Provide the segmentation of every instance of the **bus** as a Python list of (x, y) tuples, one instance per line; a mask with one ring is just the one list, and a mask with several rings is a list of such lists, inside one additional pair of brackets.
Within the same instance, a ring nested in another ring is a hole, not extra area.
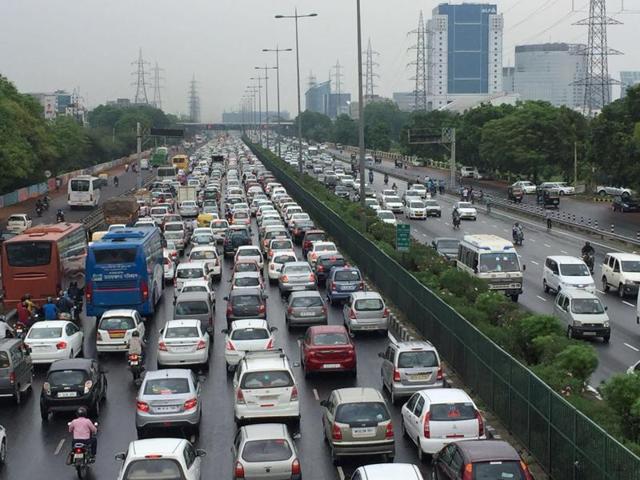
[(177, 155), (172, 158), (172, 165), (178, 169), (179, 170), (183, 170), (186, 174), (188, 169), (189, 163), (189, 159), (187, 155)]
[(3, 242), (1, 260), (5, 310), (14, 308), (28, 292), (36, 304), (41, 305), (46, 302), (48, 296), (56, 297), (61, 289), (66, 289), (73, 280), (81, 289), (85, 283), (85, 260), (87, 252), (87, 236), (84, 226), (78, 223), (59, 223), (50, 225), (39, 225), (26, 230), (21, 234)]
[(159, 181), (170, 180), (177, 180), (177, 168), (173, 166), (161, 166), (157, 168), (157, 176)]
[(511, 242), (495, 235), (481, 234), (477, 235), (465, 235), (459, 246), (457, 268), (487, 282), (490, 290), (503, 293), (516, 302), (523, 289), (523, 268), (520, 263), (520, 258)]
[(98, 205), (100, 198), (100, 188), (103, 180), (89, 175), (81, 175), (70, 179), (68, 186), (68, 204), (71, 210), (77, 207), (88, 207), (93, 208)]
[(137, 310), (143, 316), (152, 316), (163, 293), (163, 251), (161, 234), (159, 228), (132, 227), (108, 233), (101, 240), (90, 244), (86, 258), (86, 278), (85, 295), (87, 316), (99, 317), (107, 310), (119, 308), (128, 308)]
[(168, 147), (157, 147), (154, 152), (151, 158), (150, 163), (151, 167), (158, 167), (167, 165), (168, 157)]

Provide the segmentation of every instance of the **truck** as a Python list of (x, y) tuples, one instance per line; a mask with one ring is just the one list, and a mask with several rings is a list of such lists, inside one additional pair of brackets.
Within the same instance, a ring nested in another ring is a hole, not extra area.
[(124, 197), (114, 197), (109, 199), (104, 202), (102, 207), (105, 221), (107, 225), (119, 224), (132, 225), (138, 220), (140, 207), (135, 197), (131, 196), (126, 196)]
[(164, 166), (168, 164), (168, 147), (157, 147), (154, 152), (150, 162), (151, 166), (155, 167)]
[(180, 186), (178, 189), (178, 204), (180, 204), (184, 201), (197, 201), (197, 190), (195, 186)]

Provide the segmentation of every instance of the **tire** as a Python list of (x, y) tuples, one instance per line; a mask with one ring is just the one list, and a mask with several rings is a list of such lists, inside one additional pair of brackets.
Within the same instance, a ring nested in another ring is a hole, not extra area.
[(604, 190), (600, 190), (598, 193), (599, 196), (601, 197), (605, 197), (606, 195), (606, 191)]
[(621, 282), (618, 287), (618, 291), (617, 291), (619, 298), (624, 299), (625, 297), (624, 286)]
[(543, 287), (544, 293), (548, 294), (550, 291), (550, 290), (546, 281), (546, 280), (543, 279)]
[(603, 336), (602, 339), (604, 343), (608, 344), (610, 340), (610, 335), (606, 335), (608, 336)]
[(82, 480), (85, 476), (87, 471), (87, 469), (86, 465), (76, 465), (76, 471), (78, 479)]
[(560, 196), (564, 196), (564, 191), (562, 190), (560, 190), (559, 193)]
[(331, 461), (334, 466), (339, 466), (340, 462), (340, 458), (336, 455), (334, 450), (329, 443), (330, 455)]
[(40, 408), (41, 419), (43, 422), (48, 420), (49, 416), (49, 414), (48, 410), (41, 405)]
[(603, 276), (602, 279), (602, 290), (606, 293), (608, 292), (610, 288), (608, 283), (607, 280), (606, 276)]
[(141, 428), (136, 428), (137, 434), (137, 438), (140, 439), (144, 439), (145, 437), (145, 431)]
[(515, 303), (517, 303), (518, 302), (519, 294), (514, 294), (510, 296), (511, 300)]
[(6, 439), (5, 441), (4, 439), (0, 445), (0, 465), (5, 465), (6, 461), (7, 451)]
[(390, 400), (391, 400), (392, 405), (396, 405), (398, 401), (398, 399), (394, 391), (394, 389), (392, 385), (389, 389)]

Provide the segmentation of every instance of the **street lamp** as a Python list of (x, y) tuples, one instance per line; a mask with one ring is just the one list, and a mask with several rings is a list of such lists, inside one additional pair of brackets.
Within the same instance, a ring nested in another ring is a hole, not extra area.
[(279, 52), (289, 52), (294, 51), (290, 48), (284, 49), (279, 49), (279, 46), (277, 44), (276, 49), (262, 49), (263, 52), (276, 52), (276, 62), (277, 84), (277, 107), (278, 115), (277, 122), (278, 126), (277, 141), (277, 149), (278, 157), (281, 157), (281, 121), (280, 98), (280, 86), (279, 63)]
[(259, 139), (259, 143), (262, 144), (262, 114), (261, 91), (262, 87), (261, 83), (262, 77), (251, 77), (250, 80), (257, 80), (258, 84), (256, 88), (258, 95), (258, 121)]
[(257, 70), (264, 70), (265, 74), (263, 78), (265, 81), (265, 100), (266, 106), (265, 104), (266, 112), (266, 148), (269, 149), (269, 115), (268, 92), (268, 70), (278, 69), (275, 67), (269, 67), (265, 65), (264, 67), (257, 67), (259, 66), (253, 67)]
[(300, 75), (300, 66), (299, 45), (298, 22), (298, 18), (317, 17), (317, 13), (299, 15), (296, 8), (293, 16), (279, 15), (274, 16), (277, 19), (295, 19), (296, 49), (297, 82), (298, 123), (298, 135), (299, 157), (298, 162), (299, 172), (302, 173), (302, 136), (301, 113), (301, 98)]
[(362, 208), (366, 208), (365, 195), (365, 151), (364, 128), (364, 114), (363, 95), (362, 72), (362, 41), (360, 0), (357, 0), (357, 38), (358, 60), (358, 93), (359, 103), (358, 107), (359, 115), (359, 164), (360, 186), (360, 200)]

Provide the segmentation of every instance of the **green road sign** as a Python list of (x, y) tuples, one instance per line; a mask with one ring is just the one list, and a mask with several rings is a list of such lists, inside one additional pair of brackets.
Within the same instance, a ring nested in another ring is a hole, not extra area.
[(396, 247), (397, 251), (401, 252), (405, 252), (409, 251), (411, 239), (410, 224), (396, 224)]

